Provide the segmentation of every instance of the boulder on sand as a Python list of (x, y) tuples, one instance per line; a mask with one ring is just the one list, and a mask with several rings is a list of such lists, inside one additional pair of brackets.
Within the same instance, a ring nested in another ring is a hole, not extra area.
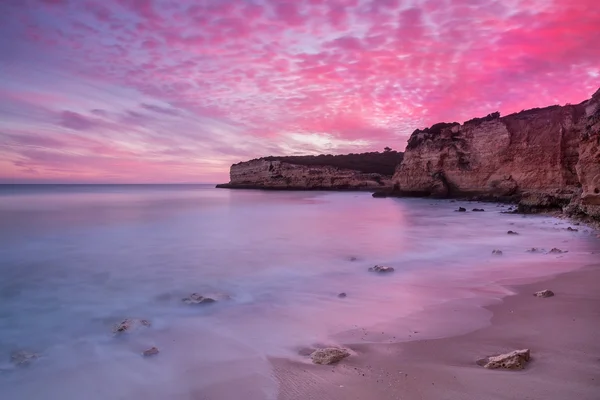
[(374, 267), (371, 267), (368, 269), (370, 272), (385, 273), (393, 272), (395, 268), (386, 266), (375, 265)]
[(139, 327), (149, 327), (151, 324), (149, 320), (143, 319), (126, 319), (113, 327), (113, 333), (117, 334), (122, 333), (129, 332)]
[(24, 366), (28, 365), (40, 357), (38, 354), (33, 352), (23, 350), (14, 351), (11, 355), (11, 362), (18, 366)]
[(515, 370), (522, 369), (524, 368), (526, 363), (530, 360), (530, 349), (524, 349), (522, 350), (517, 350), (507, 353), (489, 357), (477, 361), (477, 364), (485, 368), (492, 369), (499, 369), (499, 368)]
[(192, 293), (191, 295), (182, 299), (184, 303), (193, 305), (200, 304), (208, 304), (216, 302), (216, 300), (210, 297), (205, 297), (197, 293)]
[(311, 353), (310, 357), (315, 364), (327, 365), (336, 363), (345, 358), (351, 355), (347, 349), (334, 347), (329, 347), (327, 348), (318, 349)]
[(538, 297), (545, 298), (554, 296), (554, 292), (550, 291), (552, 290), (545, 290), (539, 291), (534, 293), (533, 295), (536, 297)]

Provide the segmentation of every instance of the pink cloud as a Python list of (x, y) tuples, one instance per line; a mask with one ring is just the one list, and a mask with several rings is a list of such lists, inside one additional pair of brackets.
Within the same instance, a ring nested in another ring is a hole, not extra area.
[[(460, 121), (499, 110), (504, 114), (535, 106), (582, 101), (600, 86), (600, 11), (595, 0), (564, 0), (499, 2), (494, 0), (416, 0), (408, 2), (393, 0), (307, 0), (301, 1), (181, 0), (87, 0), (79, 2), (54, 2), (39, 9), (28, 3), (11, 3), (4, 19), (27, 22), (22, 25), (3, 23), (0, 33), (21, 50), (7, 53), (25, 65), (43, 54), (44, 60), (34, 65), (49, 66), (47, 81), (32, 72), (0, 94), (2, 104), (30, 103), (59, 114), (56, 128), (65, 132), (47, 132), (51, 140), (61, 133), (84, 132), (107, 147), (103, 151), (128, 157), (126, 149), (146, 149), (136, 154), (146, 166), (165, 157), (192, 156), (215, 159), (224, 181), (231, 157), (252, 158), (262, 155), (264, 147), (241, 144), (248, 142), (269, 143), (271, 151), (296, 145), (289, 141), (290, 133), (331, 135), (334, 139), (366, 143), (354, 152), (380, 149), (382, 143), (401, 149), (413, 129), (442, 121)], [(64, 148), (89, 147), (71, 137)], [(74, 79), (86, 82), (86, 89), (72, 89)], [(91, 102), (88, 111), (77, 106), (83, 97)], [(96, 167), (111, 170), (110, 164), (96, 161)], [(39, 127), (23, 118), (21, 125), (30, 123), (32, 133)], [(30, 160), (28, 169), (43, 168)], [(173, 162), (173, 172), (181, 173), (179, 164)]]

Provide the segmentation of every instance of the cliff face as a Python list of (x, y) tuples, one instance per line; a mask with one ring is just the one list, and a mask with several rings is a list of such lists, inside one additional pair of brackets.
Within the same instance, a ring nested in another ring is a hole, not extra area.
[(232, 165), (230, 171), (230, 182), (217, 187), (232, 188), (241, 188), (286, 189), (308, 190), (313, 189), (323, 189), (372, 190), (391, 187), (391, 177), (375, 173), (364, 173), (356, 170), (344, 169), (329, 166), (305, 165), (292, 164), (287, 162), (259, 159)]
[(396, 170), (393, 179), (394, 190), (406, 195), (463, 196), (483, 195), (499, 197), (518, 196), (524, 208), (571, 206), (571, 212), (582, 212), (600, 217), (600, 89), (591, 99), (578, 105), (556, 106), (525, 111), (500, 118), (496, 113), (485, 118), (468, 121), (461, 125), (457, 123), (437, 124), (425, 130), (416, 130), (409, 139), (403, 161)]

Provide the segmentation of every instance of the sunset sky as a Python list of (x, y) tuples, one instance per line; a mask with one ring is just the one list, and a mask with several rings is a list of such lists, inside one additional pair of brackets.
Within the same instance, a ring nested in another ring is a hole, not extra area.
[(462, 121), (498, 110), (504, 115), (527, 108), (584, 101), (600, 87), (600, 7), (595, 0), (73, 0), (0, 0), (0, 182), (226, 182), (231, 163), (267, 155), (364, 152), (390, 147), (402, 151), (411, 131), (442, 121)]

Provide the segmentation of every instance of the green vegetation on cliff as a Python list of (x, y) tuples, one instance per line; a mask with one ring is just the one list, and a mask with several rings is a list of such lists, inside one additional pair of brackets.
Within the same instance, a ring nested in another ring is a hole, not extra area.
[(378, 173), (384, 175), (393, 175), (396, 167), (402, 160), (404, 153), (386, 149), (384, 152), (372, 152), (355, 154), (339, 155), (297, 156), (271, 156), (260, 158), (257, 160), (275, 161), (279, 161), (297, 165), (314, 166), (329, 166), (338, 168), (355, 170), (365, 173)]

